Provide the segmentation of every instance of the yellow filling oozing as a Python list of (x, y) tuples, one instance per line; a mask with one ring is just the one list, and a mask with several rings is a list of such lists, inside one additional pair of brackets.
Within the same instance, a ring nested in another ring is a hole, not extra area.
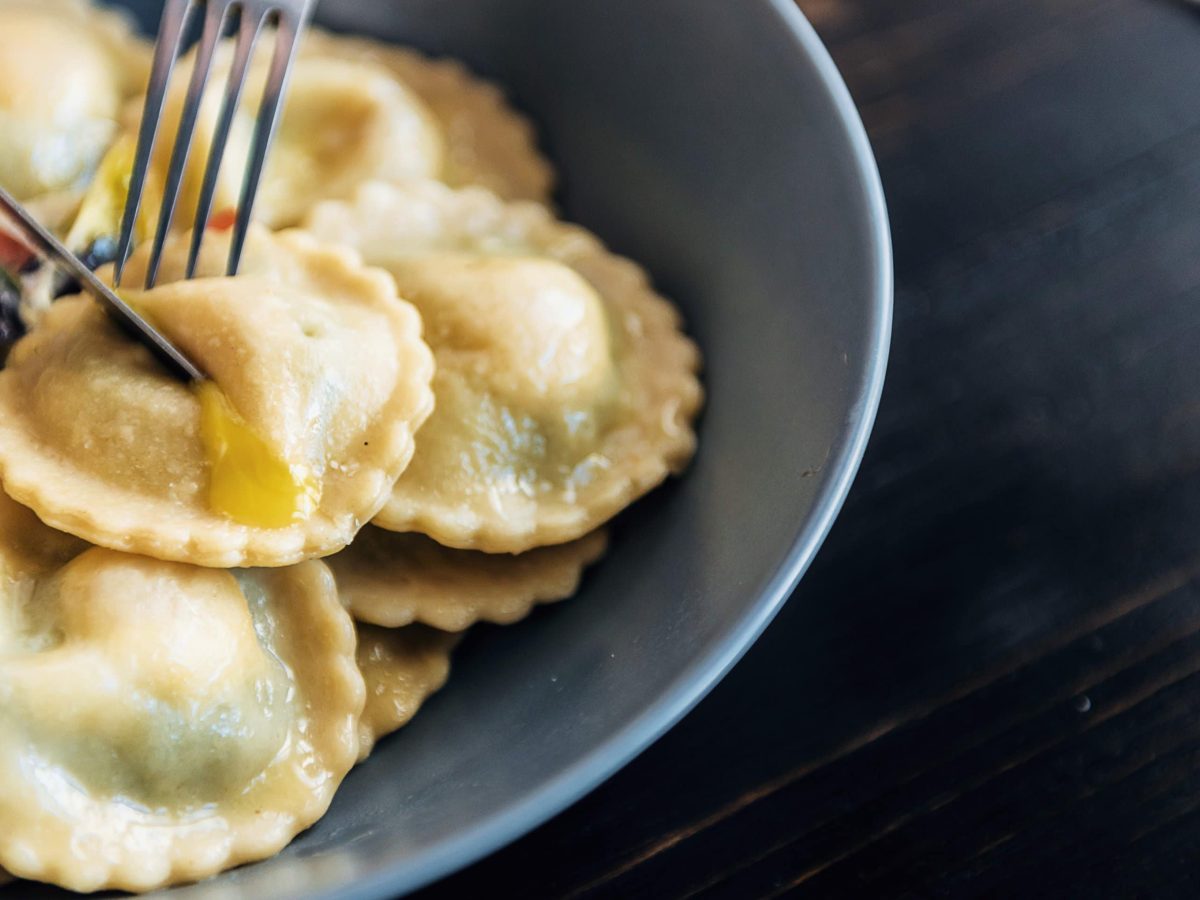
[[(78, 212), (67, 238), (67, 245), (73, 248), (83, 248), (99, 237), (114, 237), (119, 233), (130, 186), (136, 143), (133, 136), (127, 135), (119, 138), (109, 149), (101, 161), (94, 178), (83, 198)], [(153, 216), (161, 201), (161, 191), (151, 178), (147, 180), (135, 229), (135, 242), (141, 242), (150, 236)]]
[(251, 430), (215, 383), (206, 380), (195, 387), (201, 410), (201, 436), (210, 466), (209, 502), (212, 509), (246, 525), (270, 528), (284, 527), (309, 517), (320, 502), (321, 484), (307, 466), (290, 464), (279, 456), (265, 441)]

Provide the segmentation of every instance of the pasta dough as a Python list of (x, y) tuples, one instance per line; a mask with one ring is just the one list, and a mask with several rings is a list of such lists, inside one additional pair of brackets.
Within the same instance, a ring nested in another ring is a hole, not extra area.
[[(273, 229), (296, 223), (313, 203), (322, 199), (348, 196), (360, 182), (372, 178), (400, 180), (435, 176), (440, 169), (444, 152), (442, 135), (426, 106), (385, 70), (369, 63), (345, 59), (305, 58), (294, 67), (278, 131), (263, 176), (255, 206), (255, 217)], [(214, 203), (215, 212), (236, 207), (251, 144), (251, 137), (267, 71), (268, 55), (257, 54), (232, 129)], [(181, 230), (191, 227), (231, 59), (231, 44), (219, 47), (197, 125), (197, 139), (189, 160), (175, 222)], [(163, 116), (162, 134), (174, 135), (178, 128), (192, 66), (185, 64), (172, 84)], [(152, 176), (157, 188), (164, 182), (174, 142), (160, 140), (153, 159)], [(131, 136), (135, 133), (142, 102), (136, 102), (126, 131)]]
[(296, 67), (276, 146), (266, 170), (261, 198), (263, 219), (275, 227), (296, 224), (317, 200), (349, 196), (360, 182), (373, 178), (393, 180), (428, 177), (439, 171), (444, 153), (444, 138), (427, 108), (413, 93), (379, 67), (361, 61), (315, 58), (302, 60)]
[(388, 629), (359, 624), (357, 660), (366, 684), (366, 703), (359, 727), (360, 760), (368, 757), (378, 739), (394, 732), (410, 721), (425, 700), (445, 684), (450, 671), (450, 653), (460, 636), (418, 626), (399, 629)]
[(439, 124), (445, 141), (445, 154), (437, 179), (453, 186), (482, 185), (504, 199), (548, 203), (556, 179), (553, 167), (538, 150), (534, 129), (526, 118), (512, 108), (500, 88), (477, 77), (458, 61), (447, 59), (430, 59), (414, 51), (367, 38), (337, 35), (315, 30), (307, 36), (303, 55), (368, 61), (386, 68), (423, 101)]
[(402, 294), (421, 311), (437, 361), (435, 412), (421, 432), (416, 455), (374, 523), (391, 530), (422, 532), (451, 547), (511, 553), (580, 538), (687, 464), (696, 446), (692, 422), (702, 402), (697, 347), (681, 333), (678, 312), (652, 290), (641, 268), (610, 253), (587, 231), (555, 221), (545, 209), (532, 203), (507, 205), (481, 189), (452, 190), (436, 183), (364, 185), (352, 202), (320, 204), (305, 226), (320, 239), (347, 242), (395, 275)]
[[(396, 296), (393, 281), (381, 272), (365, 268), (350, 251), (318, 247), (306, 234), (258, 235), (248, 251), (242, 276), (170, 283), (129, 298), (212, 377), (249, 428), (292, 471), (305, 471), (316, 481), (318, 500), (309, 514), (271, 525), (234, 519), (212, 505), (209, 488), (215, 472), (205, 451), (201, 406), (196, 393), (164, 371), (141, 346), (122, 335), (91, 300), (81, 297), (57, 302), (36, 330), (16, 345), (0, 378), (0, 473), (7, 491), (51, 526), (113, 549), (208, 566), (285, 565), (340, 550), (381, 506), (412, 455), (414, 433), (431, 410), (432, 357), (420, 338), (418, 314)], [(182, 247), (174, 247), (163, 271), (169, 279), (182, 268)], [(205, 264), (223, 256), (215, 242)]]
[(88, 548), (86, 543), (74, 537), (55, 530), (43, 524), (32, 511), (19, 505), (0, 490), (0, 581), (36, 577), (58, 568)]
[(444, 547), (423, 535), (390, 533), (370, 526), (361, 533), (352, 546), (327, 560), (336, 576), (342, 599), (357, 620), (393, 628), (419, 622), (446, 631), (458, 632), (480, 621), (508, 625), (525, 617), (536, 603), (563, 600), (576, 592), (584, 567), (598, 560), (606, 548), (607, 539), (602, 530), (566, 544), (532, 550), (519, 555), (490, 554)]
[(118, 111), (123, 100), (139, 87), (146, 73), (147, 51), (120, 15), (74, 0), (1, 0), (0, 5), (0, 183), (22, 200), (76, 185), (90, 172), (115, 134)]
[[(316, 201), (349, 197), (362, 182), (375, 179), (395, 182), (431, 178), (457, 185), (478, 183), (512, 199), (548, 200), (553, 181), (553, 169), (538, 152), (530, 124), (507, 105), (500, 90), (475, 78), (456, 62), (428, 60), (415, 53), (376, 42), (310, 32), (292, 74), (284, 111), (255, 205), (255, 217), (274, 229), (298, 223)], [(180, 229), (191, 227), (231, 57), (231, 44), (219, 46), (197, 126), (197, 141), (189, 159), (175, 222)], [(266, 76), (267, 54), (258, 53), (231, 134), (214, 201), (216, 212), (236, 207), (262, 85)], [(177, 131), (191, 67), (186, 62), (173, 82), (164, 111), (162, 133), (169, 135)], [(172, 141), (158, 142), (150, 177), (151, 205), (156, 205), (170, 160)], [(135, 134), (143, 101), (137, 100), (127, 111), (125, 133), (130, 142)], [(93, 205), (120, 209), (124, 196)], [(152, 215), (143, 216), (142, 230), (149, 230)]]
[(338, 784), (358, 757), (357, 728), (366, 693), (355, 659), (355, 634), (327, 567), (315, 561), (286, 569), (224, 572), (92, 549), (24, 592), (9, 589), (0, 601), (9, 609), (7, 632), (0, 641), (0, 822), (0, 866), (19, 876), (88, 891), (110, 888), (140, 890), (205, 877), (230, 866), (272, 855), (324, 813)]

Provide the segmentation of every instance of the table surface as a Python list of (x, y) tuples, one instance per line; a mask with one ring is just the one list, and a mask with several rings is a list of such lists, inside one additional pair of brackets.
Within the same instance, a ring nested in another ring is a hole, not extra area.
[(682, 724), (592, 795), (521, 841), (419, 895), (422, 900), (466, 896), (638, 898), (819, 896), (1196, 896), (1200, 855), (1200, 14), (1172, 0), (800, 0), (851, 86), (876, 149), (890, 207), (896, 250), (896, 321), (888, 383), (871, 446), (844, 513), (794, 598), (743, 662)]

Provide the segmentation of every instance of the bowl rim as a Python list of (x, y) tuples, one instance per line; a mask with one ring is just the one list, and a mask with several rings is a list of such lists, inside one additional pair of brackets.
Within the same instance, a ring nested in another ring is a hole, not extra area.
[(407, 894), (464, 868), (520, 838), (595, 789), (672, 728), (714, 688), (759, 637), (788, 599), (820, 548), (842, 506), (862, 460), (880, 403), (888, 357), (892, 324), (893, 284), (892, 247), (888, 215), (878, 168), (863, 123), (839, 71), (817, 33), (794, 0), (765, 0), (765, 4), (815, 67), (849, 140), (869, 221), (874, 270), (870, 301), (869, 338), (864, 368), (847, 419), (846, 432), (829, 457), (829, 476), (814, 504), (813, 511), (796, 534), (785, 560), (753, 603), (747, 607), (736, 627), (708, 652), (691, 663), (665, 693), (633, 720), (554, 778), (506, 808), (465, 828), (461, 833), (412, 858), (388, 863), (348, 885), (316, 891), (309, 900), (382, 900)]

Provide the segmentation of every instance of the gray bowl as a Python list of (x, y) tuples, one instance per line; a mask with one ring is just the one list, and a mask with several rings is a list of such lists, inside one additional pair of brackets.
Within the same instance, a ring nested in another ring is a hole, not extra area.
[(699, 456), (687, 476), (637, 505), (619, 521), (612, 550), (574, 601), (541, 611), (519, 627), (481, 630), (460, 647), (450, 684), (417, 718), (349, 777), (326, 818), (277, 858), (171, 894), (189, 900), (288, 898), (382, 898), (416, 888), (513, 840), (593, 788), (670, 727), (729, 669), (772, 618), (816, 552), (846, 494), (865, 445), (881, 389), (890, 324), (891, 272), (886, 213), (871, 152), (850, 99), (822, 45), (788, 0), (322, 0), (321, 17), (332, 27), (371, 33), (457, 56), (509, 86), (517, 102), (533, 114), (564, 177), (562, 201), (566, 213), (649, 267), (663, 291), (677, 300), (706, 355), (708, 397)]

